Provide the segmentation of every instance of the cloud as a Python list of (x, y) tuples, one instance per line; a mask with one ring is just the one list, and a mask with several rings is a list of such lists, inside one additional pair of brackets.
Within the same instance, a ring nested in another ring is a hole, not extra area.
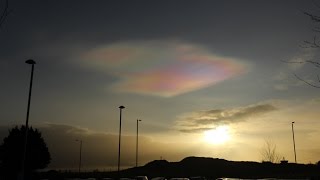
[(274, 89), (278, 90), (279, 91), (284, 91), (288, 90), (288, 85), (284, 84), (276, 84), (275, 86), (274, 84)]
[(236, 59), (217, 55), (210, 52), (205, 48), (200, 46), (173, 41), (142, 41), (138, 42), (120, 42), (103, 46), (88, 50), (81, 54), (80, 60), (83, 64), (112, 75), (116, 77), (117, 81), (112, 85), (111, 89), (116, 92), (121, 92), (143, 94), (166, 97), (170, 97), (193, 91), (217, 84), (222, 81), (229, 79), (245, 72), (246, 70), (245, 65)]
[[(272, 78), (276, 81), (275, 82), (273, 86), (274, 89), (280, 91), (286, 91), (290, 88), (294, 87), (298, 87), (305, 86), (306, 84), (306, 83), (300, 80), (295, 77), (294, 73), (286, 72), (288, 73), (282, 72), (281, 72), (277, 74)], [(310, 83), (313, 83), (313, 81), (306, 78), (304, 79)]]
[(249, 106), (230, 109), (216, 109), (196, 112), (190, 113), (185, 115), (181, 117), (177, 124), (179, 131), (184, 132), (192, 133), (193, 132), (202, 132), (216, 127), (223, 124), (228, 124), (235, 123), (248, 120), (248, 119), (255, 118), (267, 113), (277, 110), (275, 106), (271, 104), (258, 104)]
[(194, 128), (184, 129), (180, 129), (180, 132), (187, 133), (194, 133), (203, 132), (214, 129), (210, 127), (208, 128)]

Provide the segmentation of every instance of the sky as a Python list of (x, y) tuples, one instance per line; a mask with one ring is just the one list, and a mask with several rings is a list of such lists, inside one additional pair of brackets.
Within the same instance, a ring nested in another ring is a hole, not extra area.
[[(317, 33), (312, 30), (316, 25), (303, 12), (319, 13), (319, 9), (315, 1), (287, 0), (247, 0), (193, 1), (189, 0), (133, 1), (95, 1), (73, 0), (67, 1), (9, 0), (10, 13), (0, 30), (0, 110), (0, 139), (7, 137), (9, 128), (25, 124), (31, 66), (25, 63), (28, 58), (36, 61), (34, 74), (29, 124), (39, 129), (48, 145), (52, 158), (48, 168), (57, 169), (74, 169), (78, 168), (79, 143), (76, 139), (83, 140), (83, 169), (113, 170), (117, 165), (120, 105), (126, 106), (122, 114), (121, 168), (135, 167), (136, 125), (138, 119), (142, 120), (139, 124), (139, 165), (158, 159), (165, 159), (169, 161), (178, 161), (188, 156), (212, 157), (236, 161), (262, 161), (261, 152), (266, 141), (273, 142), (280, 157), (294, 162), (292, 131), (292, 121), (294, 126), (297, 159), (298, 163), (317, 163), (320, 159), (320, 132), (319, 89), (310, 86), (298, 79), (295, 75), (309, 83), (317, 84), (317, 74), (320, 70), (309, 63), (294, 63), (309, 60), (317, 60), (319, 48), (306, 48), (304, 41), (312, 41)], [(1, 10), (5, 1), (1, 1)]]

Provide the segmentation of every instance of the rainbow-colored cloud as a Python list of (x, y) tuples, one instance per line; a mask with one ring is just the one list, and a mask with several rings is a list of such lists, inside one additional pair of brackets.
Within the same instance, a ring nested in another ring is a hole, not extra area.
[(135, 42), (117, 43), (93, 49), (83, 54), (81, 59), (88, 64), (113, 75), (119, 78), (119, 81), (112, 85), (112, 90), (119, 92), (125, 92), (154, 95), (166, 97), (169, 97), (189, 92), (213, 85), (237, 75), (245, 72), (244, 65), (234, 59), (215, 55), (206, 50), (202, 47), (190, 44), (186, 44), (178, 42), (170, 42), (149, 41), (145, 42)]

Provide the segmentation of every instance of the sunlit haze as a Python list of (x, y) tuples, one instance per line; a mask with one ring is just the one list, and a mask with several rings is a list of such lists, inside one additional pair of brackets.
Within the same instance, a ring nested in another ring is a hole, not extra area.
[(226, 126), (220, 126), (215, 129), (205, 131), (204, 134), (204, 138), (207, 143), (218, 144), (222, 144), (229, 140), (230, 139), (229, 132), (229, 128)]

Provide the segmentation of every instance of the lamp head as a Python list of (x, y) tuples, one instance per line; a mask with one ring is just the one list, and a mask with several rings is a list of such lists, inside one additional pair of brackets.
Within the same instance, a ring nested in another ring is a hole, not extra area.
[(32, 64), (32, 65), (37, 63), (33, 60), (31, 59), (28, 60), (24, 62), (28, 64)]
[(122, 106), (119, 106), (120, 109), (124, 109), (126, 107)]

